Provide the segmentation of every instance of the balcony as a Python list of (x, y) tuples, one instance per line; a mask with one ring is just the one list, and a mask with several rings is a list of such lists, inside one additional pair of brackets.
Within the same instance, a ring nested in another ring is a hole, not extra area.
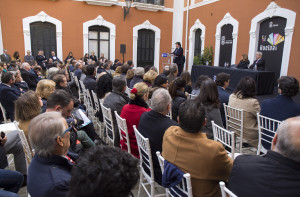
[(118, 1), (119, 0), (73, 0), (76, 1), (83, 1), (87, 3), (88, 4), (94, 5), (107, 6), (117, 5)]
[(154, 11), (155, 12), (160, 11), (164, 9), (164, 0), (134, 0), (133, 5), (133, 7), (137, 7), (135, 8), (139, 10)]

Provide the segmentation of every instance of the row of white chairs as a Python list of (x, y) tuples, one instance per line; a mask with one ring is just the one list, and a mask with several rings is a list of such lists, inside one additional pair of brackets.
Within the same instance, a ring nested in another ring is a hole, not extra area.
[[(148, 197), (161, 196), (184, 197), (192, 197), (193, 195), (192, 191), (191, 176), (189, 173), (185, 173), (182, 178), (181, 182), (174, 187), (170, 188), (165, 188), (165, 193), (159, 193), (158, 195), (156, 188), (160, 186), (155, 182), (153, 164), (149, 139), (142, 136), (138, 130), (135, 125), (133, 127), (137, 141), (140, 157), (140, 181), (138, 193), (137, 197), (140, 197), (142, 187), (146, 193)], [(222, 197), (227, 197), (227, 195), (231, 197), (235, 197), (237, 196), (226, 187), (224, 182), (220, 181), (219, 183), (222, 195)], [(164, 159), (160, 153), (161, 152), (156, 152), (161, 169), (163, 175), (164, 169)], [(151, 185), (150, 186), (150, 192), (147, 186)], [(150, 174), (146, 173), (150, 171)]]

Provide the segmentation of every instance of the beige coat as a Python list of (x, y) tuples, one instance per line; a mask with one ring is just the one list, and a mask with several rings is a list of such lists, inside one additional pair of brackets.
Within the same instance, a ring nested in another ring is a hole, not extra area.
[(166, 160), (180, 168), (183, 172), (191, 174), (192, 189), (194, 197), (210, 197), (221, 196), (219, 185), (219, 181), (227, 181), (232, 168), (233, 162), (226, 152), (221, 143), (207, 139), (206, 134), (201, 132), (195, 133), (187, 133), (178, 126), (171, 126), (165, 133), (163, 138), (162, 155)]
[(243, 139), (246, 139), (250, 145), (251, 144), (253, 147), (257, 148), (258, 142), (258, 131), (257, 114), (255, 114), (260, 112), (260, 106), (258, 100), (254, 98), (248, 98), (244, 99), (238, 98), (235, 94), (231, 94), (229, 98), (229, 101), (228, 106), (244, 110), (243, 113)]

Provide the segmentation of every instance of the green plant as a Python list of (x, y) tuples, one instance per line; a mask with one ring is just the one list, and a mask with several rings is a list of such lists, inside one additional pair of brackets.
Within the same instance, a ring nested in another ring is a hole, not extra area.
[(214, 54), (212, 45), (211, 47), (205, 47), (201, 54), (197, 56), (194, 56), (194, 65), (206, 65), (208, 62), (208, 65), (212, 65), (213, 56)]

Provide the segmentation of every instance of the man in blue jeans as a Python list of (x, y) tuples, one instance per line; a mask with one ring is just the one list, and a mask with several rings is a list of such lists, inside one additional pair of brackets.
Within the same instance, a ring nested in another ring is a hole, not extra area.
[(17, 194), (23, 182), (23, 177), (22, 173), (15, 171), (0, 169), (0, 188), (2, 188), (5, 190), (0, 190), (0, 197), (18, 197), (19, 195)]

